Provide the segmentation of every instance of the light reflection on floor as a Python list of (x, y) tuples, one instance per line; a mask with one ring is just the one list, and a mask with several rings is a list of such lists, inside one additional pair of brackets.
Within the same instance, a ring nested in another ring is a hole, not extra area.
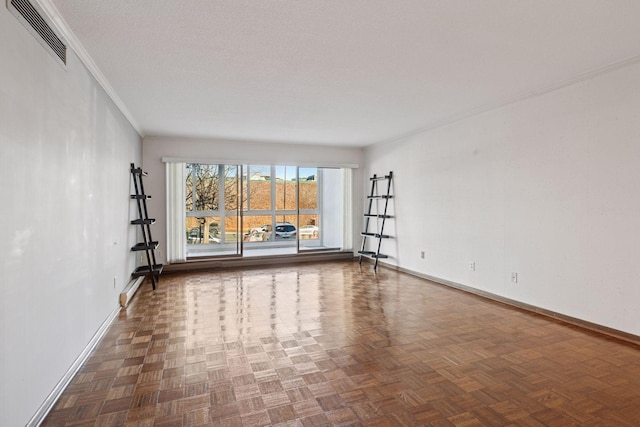
[(122, 310), (53, 407), (42, 427), (56, 426), (275, 426), (509, 426), (640, 426), (640, 350), (636, 346), (548, 318), (491, 301), (386, 268), (377, 269), (350, 261), (244, 269), (240, 268), (162, 275), (155, 291), (145, 282), (126, 309)]

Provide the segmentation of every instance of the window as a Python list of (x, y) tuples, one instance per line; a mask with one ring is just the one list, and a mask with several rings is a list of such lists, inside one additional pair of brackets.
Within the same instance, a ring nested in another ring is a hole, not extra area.
[(344, 232), (344, 198), (341, 169), (333, 169), (284, 165), (238, 165), (189, 163), (184, 166), (184, 228), (187, 258), (224, 255), (240, 255), (263, 254), (266, 249), (271, 253), (294, 253), (305, 250), (338, 249), (342, 247)]

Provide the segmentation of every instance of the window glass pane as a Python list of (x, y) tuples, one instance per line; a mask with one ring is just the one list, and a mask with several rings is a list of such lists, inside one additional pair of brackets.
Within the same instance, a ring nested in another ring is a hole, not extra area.
[(239, 232), (240, 234), (239, 225), (239, 216), (234, 214), (230, 216), (225, 216), (225, 220), (224, 241), (227, 243), (234, 243), (239, 241)]
[[(249, 195), (248, 190), (248, 181), (246, 173), (246, 169), (244, 173), (243, 171), (242, 188), (243, 199), (242, 202), (242, 210), (245, 211), (248, 209), (249, 198), (248, 195)], [(246, 168), (248, 167), (246, 166), (243, 167)]]
[(300, 199), (300, 209), (318, 209), (318, 179), (317, 181), (318, 173), (317, 168), (299, 168), (299, 183), (300, 187), (299, 191)]
[(297, 216), (293, 214), (291, 215), (277, 215), (277, 220), (274, 231), (274, 236), (275, 240), (295, 241), (297, 237), (297, 224), (296, 222)]
[(193, 168), (196, 192), (195, 197), (194, 210), (199, 211), (218, 210), (219, 196), (219, 192), (218, 165), (208, 165), (194, 164), (192, 165), (187, 165)]
[(300, 224), (299, 233), (300, 239), (318, 239), (320, 234), (318, 215), (314, 214), (315, 215), (300, 215)]
[(238, 206), (238, 188), (239, 166), (231, 165), (224, 165), (224, 187), (225, 191), (224, 195), (225, 205), (225, 211), (231, 211), (236, 210)]
[(249, 183), (249, 210), (271, 210), (271, 167), (264, 165), (250, 165), (248, 177)]
[(262, 215), (256, 216), (252, 215), (243, 217), (243, 242), (264, 242), (272, 240), (273, 234), (272, 219), (272, 215)]
[(296, 210), (296, 166), (276, 166), (276, 210)]
[(185, 170), (185, 202), (186, 212), (190, 212), (193, 211), (193, 164), (187, 164)]
[(190, 216), (186, 218), (187, 244), (218, 244), (222, 243), (222, 240), (220, 224), (220, 217), (196, 217)]

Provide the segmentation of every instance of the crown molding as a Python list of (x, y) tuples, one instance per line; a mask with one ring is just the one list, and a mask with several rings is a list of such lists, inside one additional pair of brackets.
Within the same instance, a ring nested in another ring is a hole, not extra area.
[(61, 34), (67, 42), (68, 46), (74, 51), (76, 55), (118, 108), (138, 134), (141, 137), (145, 137), (140, 127), (134, 117), (120, 98), (107, 79), (89, 54), (50, 0), (32, 0), (39, 5), (41, 9), (46, 15), (50, 22)]

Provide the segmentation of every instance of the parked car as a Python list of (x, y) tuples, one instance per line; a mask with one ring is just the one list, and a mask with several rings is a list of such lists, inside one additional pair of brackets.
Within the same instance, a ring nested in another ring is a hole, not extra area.
[(283, 223), (277, 223), (275, 227), (275, 239), (282, 239), (295, 238), (297, 233), (296, 227), (292, 224), (288, 222)]
[(317, 226), (313, 225), (307, 225), (300, 228), (300, 238), (303, 239), (303, 238), (310, 239), (317, 239), (319, 235), (319, 229)]

